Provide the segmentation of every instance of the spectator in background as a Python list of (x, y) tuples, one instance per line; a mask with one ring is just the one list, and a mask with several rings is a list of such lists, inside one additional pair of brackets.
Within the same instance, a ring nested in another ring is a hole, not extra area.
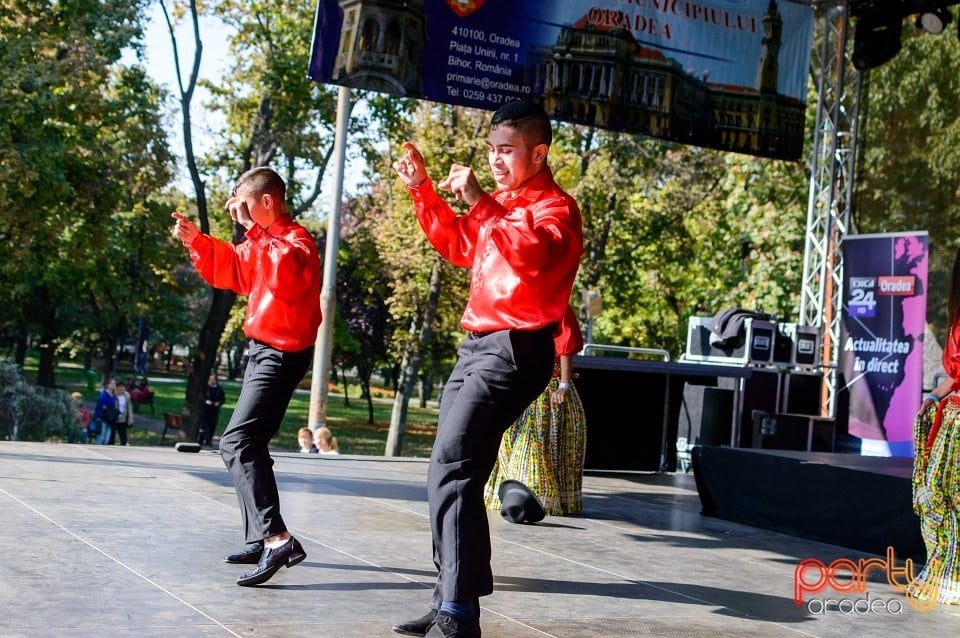
[(333, 435), (331, 429), (325, 426), (318, 428), (314, 435), (314, 439), (315, 445), (320, 454), (339, 454), (339, 448), (337, 440)]
[[(148, 343), (145, 339), (141, 344), (140, 348), (136, 355), (135, 369), (134, 374), (144, 377), (146, 376), (149, 356), (149, 348)], [(131, 385), (131, 390), (133, 389)]]
[(118, 416), (115, 424), (114, 431), (110, 438), (109, 444), (113, 445), (115, 442), (115, 436), (119, 434), (120, 445), (127, 446), (127, 427), (133, 423), (133, 404), (124, 382), (117, 382), (116, 387), (115, 394), (117, 401)]
[(92, 419), (91, 414), (80, 392), (73, 392), (71, 396), (74, 408), (77, 413), (80, 427), (78, 439), (80, 443), (87, 443), (89, 439), (89, 426)]
[(307, 427), (301, 427), (298, 431), (299, 452), (304, 453), (318, 453), (318, 450), (313, 441), (313, 432)]
[(225, 394), (223, 389), (219, 384), (216, 373), (211, 373), (208, 379), (208, 386), (206, 392), (205, 401), (201, 417), (201, 426), (198, 432), (198, 442), (202, 445), (211, 446), (218, 424), (220, 408), (225, 401)]
[(96, 404), (93, 417), (99, 424), (96, 443), (100, 445), (113, 444), (113, 430), (119, 415), (116, 393), (116, 383), (114, 378), (108, 378), (104, 383)]
[(130, 393), (132, 401), (136, 405), (143, 403), (152, 403), (153, 393), (149, 388), (147, 377), (141, 377), (130, 389)]

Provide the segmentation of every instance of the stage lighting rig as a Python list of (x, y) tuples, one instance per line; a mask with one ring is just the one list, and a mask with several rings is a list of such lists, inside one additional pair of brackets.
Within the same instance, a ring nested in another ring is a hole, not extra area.
[[(948, 7), (960, 4), (960, 0), (850, 0), (847, 5), (848, 15), (854, 19), (854, 42), (852, 60), (856, 69), (863, 71), (884, 64), (899, 53), (901, 46), (902, 23), (907, 17), (916, 16), (916, 26), (931, 34), (941, 34), (954, 19)], [(960, 25), (958, 25), (958, 38), (960, 38)]]
[(854, 67), (861, 71), (868, 70), (881, 65), (892, 59), (901, 50), (901, 37), (903, 16), (895, 13), (891, 15), (871, 14), (864, 15), (858, 18), (855, 26), (853, 51), (851, 56)]
[(918, 27), (931, 34), (936, 35), (942, 34), (946, 27), (952, 21), (952, 17), (944, 3), (940, 7), (918, 14), (916, 23)]
[(848, 0), (846, 3), (849, 16), (856, 18), (866, 15), (891, 15), (898, 14), (903, 18), (927, 13), (942, 12), (948, 12), (947, 7), (960, 4), (960, 0)]

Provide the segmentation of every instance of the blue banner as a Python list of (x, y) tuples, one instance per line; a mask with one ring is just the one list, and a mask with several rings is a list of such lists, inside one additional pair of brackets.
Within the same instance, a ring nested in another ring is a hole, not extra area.
[(812, 7), (787, 0), (575, 0), (548, 2), (529, 0), (426, 0), (405, 2), (382, 0), (320, 0), (308, 75), (316, 81), (489, 110), (513, 98), (540, 102), (554, 119), (754, 155), (798, 160), (802, 154), (807, 78), (814, 19)]

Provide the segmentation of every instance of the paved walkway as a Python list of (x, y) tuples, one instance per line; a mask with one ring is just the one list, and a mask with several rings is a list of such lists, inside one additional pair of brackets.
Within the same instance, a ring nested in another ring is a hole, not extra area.
[[(233, 581), (246, 568), (222, 563), (222, 555), (242, 545), (236, 498), (218, 453), (183, 454), (168, 447), (126, 447), (0, 442), (0, 547), (4, 556), (0, 569), (0, 633), (3, 638), (81, 636), (93, 638), (190, 638), (203, 636), (372, 638), (393, 636), (391, 624), (424, 612), (433, 579), (423, 460), (277, 453), (275, 457), (286, 522), (308, 551), (307, 560), (257, 588), (238, 588)], [(960, 634), (960, 610), (941, 607), (921, 612), (912, 608), (876, 574), (862, 594), (824, 592), (807, 597), (843, 599), (846, 611), (794, 605), (794, 570), (802, 559), (862, 558), (857, 552), (701, 516), (692, 475), (586, 476), (584, 516), (548, 519), (537, 525), (512, 525), (491, 514), (496, 592), (482, 600), (482, 627), (485, 638), (757, 637), (954, 636)]]

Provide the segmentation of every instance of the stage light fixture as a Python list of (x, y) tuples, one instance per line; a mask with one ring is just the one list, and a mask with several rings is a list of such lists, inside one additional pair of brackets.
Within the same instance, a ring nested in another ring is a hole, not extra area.
[(852, 60), (854, 67), (861, 71), (868, 70), (881, 65), (893, 58), (901, 50), (902, 14), (896, 13), (892, 15), (869, 14), (859, 17), (855, 27)]
[(931, 34), (936, 35), (943, 33), (947, 25), (952, 21), (952, 17), (946, 6), (942, 5), (932, 10), (924, 12), (918, 15), (916, 23), (918, 27)]

